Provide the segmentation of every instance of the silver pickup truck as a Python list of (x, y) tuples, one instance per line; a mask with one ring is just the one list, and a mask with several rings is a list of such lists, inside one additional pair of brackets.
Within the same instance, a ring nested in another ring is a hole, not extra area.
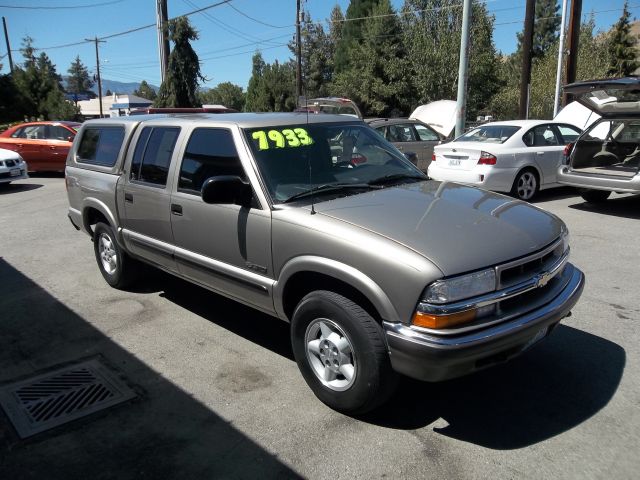
[(330, 407), (352, 414), (363, 413), (383, 403), (392, 393), (399, 373), (431, 382), (463, 375), (512, 358), (547, 336), (578, 300), (584, 285), (584, 274), (569, 262), (568, 230), (560, 219), (530, 204), (468, 186), (431, 181), (388, 142), (358, 119), (343, 116), (294, 114), (253, 114), (145, 116), (85, 121), (67, 158), (66, 176), (71, 224), (92, 237), (98, 267), (108, 284), (121, 289), (140, 279), (141, 261), (289, 322), (294, 355), (304, 378), (317, 396)]

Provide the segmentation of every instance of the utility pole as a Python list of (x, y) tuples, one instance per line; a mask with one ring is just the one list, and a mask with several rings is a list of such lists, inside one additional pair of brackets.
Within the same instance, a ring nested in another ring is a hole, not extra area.
[(456, 114), (456, 121), (455, 136), (458, 137), (464, 132), (466, 116), (466, 102), (468, 71), (468, 57), (470, 30), (471, 12), (471, 0), (464, 0), (463, 7), (462, 32), (461, 37), (457, 95)]
[(168, 19), (167, 0), (156, 0), (156, 16), (158, 35), (158, 42), (161, 76), (161, 81), (164, 83), (168, 69), (169, 46), (168, 33)]
[(560, 86), (561, 80), (562, 67), (564, 52), (564, 42), (565, 32), (566, 16), (567, 0), (563, 0), (562, 7), (562, 12), (560, 29), (559, 48), (557, 67), (556, 83), (556, 87), (554, 101), (554, 111), (553, 116), (555, 117), (557, 115), (559, 107)]
[(98, 43), (105, 43), (105, 40), (99, 40), (97, 36), (93, 39), (85, 39), (85, 41), (90, 42), (95, 42), (96, 61), (97, 69), (97, 74), (98, 94), (99, 100), (100, 118), (103, 118), (102, 92), (100, 72), (100, 67)]
[(302, 96), (302, 79), (301, 56), (301, 29), (300, 25), (301, 13), (301, 0), (297, 0), (296, 13), (296, 82), (297, 104), (299, 104)]
[[(566, 80), (565, 84), (573, 83), (576, 77), (577, 61), (579, 42), (580, 24), (582, 0), (571, 0), (571, 7), (568, 34), (568, 48), (566, 72)], [(563, 97), (563, 105), (569, 104), (570, 96), (566, 92)]]
[(520, 87), (519, 116), (520, 119), (528, 119), (530, 89), (531, 67), (534, 20), (535, 14), (535, 0), (527, 0), (526, 6), (524, 28), (522, 51), (523, 59)]
[(13, 72), (13, 63), (8, 33), (5, 16), (2, 17), (5, 38), (10, 69), (10, 73)]

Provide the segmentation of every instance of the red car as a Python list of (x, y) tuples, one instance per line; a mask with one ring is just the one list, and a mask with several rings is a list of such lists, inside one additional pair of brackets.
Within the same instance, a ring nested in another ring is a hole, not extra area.
[(71, 146), (77, 130), (81, 124), (76, 122), (60, 121), (44, 121), (19, 124), (8, 129), (0, 134), (0, 148), (18, 152), (27, 163), (30, 171), (47, 171), (64, 172), (67, 154)]

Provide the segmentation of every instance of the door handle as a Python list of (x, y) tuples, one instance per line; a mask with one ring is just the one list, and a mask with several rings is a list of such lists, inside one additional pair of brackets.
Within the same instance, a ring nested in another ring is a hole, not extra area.
[(22, 148), (23, 146), (23, 144), (17, 144), (15, 145), (19, 148)]
[(175, 215), (180, 215), (180, 217), (183, 213), (182, 206), (177, 204), (171, 204), (171, 213)]
[(125, 193), (124, 196), (125, 202), (129, 203), (133, 203), (133, 195), (130, 193)]
[(536, 151), (537, 155), (541, 156), (539, 155), (544, 155), (545, 153), (544, 151), (540, 152), (539, 150), (537, 153)]
[(54, 146), (50, 146), (49, 148), (50, 150), (54, 150), (57, 148)]

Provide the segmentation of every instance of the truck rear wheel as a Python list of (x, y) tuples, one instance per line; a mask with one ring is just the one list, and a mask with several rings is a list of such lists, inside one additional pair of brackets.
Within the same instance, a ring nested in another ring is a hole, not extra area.
[(110, 225), (100, 222), (95, 225), (94, 232), (94, 252), (101, 274), (109, 285), (118, 289), (123, 289), (132, 284), (135, 277), (134, 272), (135, 266), (134, 262), (122, 249), (118, 244), (113, 230)]
[(360, 414), (370, 411), (387, 401), (394, 391), (397, 384), (397, 374), (392, 370), (384, 341), (382, 328), (367, 312), (354, 302), (336, 293), (327, 291), (315, 291), (305, 296), (296, 308), (292, 318), (291, 333), (293, 352), (304, 379), (319, 399), (333, 409), (350, 414)]

